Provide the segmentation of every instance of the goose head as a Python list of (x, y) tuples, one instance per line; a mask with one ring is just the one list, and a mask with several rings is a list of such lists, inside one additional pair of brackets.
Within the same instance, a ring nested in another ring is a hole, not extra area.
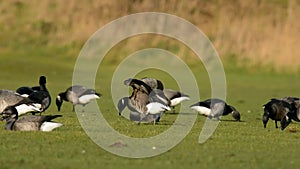
[(117, 104), (118, 108), (118, 110), (120, 117), (123, 110), (124, 110), (127, 105), (127, 104), (129, 100), (129, 98), (127, 97), (123, 97), (125, 98), (121, 98), (118, 102), (118, 106)]
[(46, 83), (46, 77), (44, 76), (40, 76), (39, 83), (41, 85), (45, 85)]
[(62, 95), (63, 93), (60, 93), (56, 98), (56, 105), (58, 109), (59, 112), (60, 110), (63, 102)]
[(266, 128), (267, 122), (268, 124), (269, 117), (269, 113), (270, 112), (266, 111), (265, 112), (263, 115), (262, 121), (263, 121), (264, 128)]
[(228, 104), (229, 108), (233, 111), (231, 113), (233, 118), (237, 121), (240, 121), (241, 116), (239, 111), (236, 110), (233, 106), (229, 105)]

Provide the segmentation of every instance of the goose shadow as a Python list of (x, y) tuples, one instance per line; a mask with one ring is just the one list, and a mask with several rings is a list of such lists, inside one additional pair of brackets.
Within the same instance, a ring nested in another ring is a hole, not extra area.
[(221, 118), (221, 121), (230, 122), (234, 122), (243, 123), (247, 122), (245, 120), (241, 120), (239, 121), (232, 119), (224, 119), (222, 120)]

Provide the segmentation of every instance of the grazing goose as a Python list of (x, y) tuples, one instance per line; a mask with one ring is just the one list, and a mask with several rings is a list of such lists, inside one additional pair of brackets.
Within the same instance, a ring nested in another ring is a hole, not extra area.
[(61, 115), (57, 115), (37, 116), (32, 115), (21, 117), (23, 118), (18, 118), (18, 113), (16, 108), (12, 106), (5, 108), (5, 110), (1, 113), (2, 117), (1, 120), (6, 120), (5, 128), (6, 130), (23, 131), (48, 131), (46, 132), (51, 131), (56, 128), (61, 127), (63, 124), (50, 121), (58, 117), (61, 117)]
[(213, 99), (209, 99), (201, 102), (196, 103), (190, 106), (191, 109), (195, 110), (201, 114), (210, 118), (217, 118), (219, 121), (219, 117), (223, 115), (227, 115), (231, 113), (234, 119), (238, 121), (240, 121), (240, 114), (234, 107), (227, 104), (226, 103), (226, 102), (220, 99), (214, 98)]
[(164, 89), (163, 91), (165, 96), (169, 99), (171, 103), (170, 102), (170, 106), (173, 110), (173, 112), (176, 110), (174, 109), (176, 105), (180, 104), (183, 101), (190, 100), (189, 96), (181, 92), (170, 89)]
[[(49, 92), (46, 87), (46, 77), (44, 76), (40, 76), (39, 81), (39, 86), (31, 87), (21, 87), (16, 90), (16, 94), (17, 93), (34, 101), (37, 103), (41, 104), (41, 107), (42, 111), (34, 111), (34, 109), (33, 108), (32, 114), (35, 114), (35, 112), (40, 112), (40, 113), (48, 109), (51, 103), (51, 97)], [(19, 110), (18, 112), (20, 112)]]
[(79, 104), (84, 106), (89, 103), (93, 100), (98, 99), (101, 97), (101, 94), (97, 93), (96, 92), (94, 89), (88, 89), (87, 87), (79, 85), (76, 85), (69, 87), (65, 92), (59, 93), (57, 97), (56, 98), (56, 103), (58, 110), (59, 111), (60, 111), (63, 101), (65, 101), (69, 102), (73, 104), (73, 113), (75, 110), (75, 106)]
[(300, 100), (296, 100), (292, 103), (291, 104), (291, 111), (288, 112), (281, 120), (281, 130), (283, 130), (290, 124), (292, 120), (299, 122), (300, 122)]
[(262, 119), (264, 127), (265, 129), (268, 122), (269, 118), (275, 121), (275, 127), (278, 128), (277, 121), (281, 121), (284, 116), (289, 112), (293, 109), (292, 108), (291, 106), (288, 102), (284, 101), (287, 99), (274, 99), (274, 98), (269, 101), (269, 102), (264, 105), (263, 104), (264, 113)]
[(29, 105), (33, 103), (35, 103), (35, 101), (28, 99), (30, 98), (22, 97), (22, 96), (18, 94), (13, 91), (9, 90), (0, 90), (0, 113), (6, 108), (10, 106), (18, 106), (24, 104)]
[(138, 111), (131, 102), (130, 97), (125, 97), (121, 98), (118, 102), (118, 108), (119, 116), (121, 116), (123, 111), (126, 107), (132, 112), (140, 113)]
[[(141, 113), (138, 111), (132, 103), (130, 97), (125, 97), (121, 98), (118, 102), (118, 108), (119, 116), (121, 116), (123, 111), (126, 107), (130, 110), (130, 114), (129, 119), (132, 121), (136, 121), (140, 122), (141, 120)], [(149, 117), (146, 116), (146, 117), (142, 119), (142, 121), (148, 122), (149, 121)], [(153, 121), (153, 118), (150, 120)]]

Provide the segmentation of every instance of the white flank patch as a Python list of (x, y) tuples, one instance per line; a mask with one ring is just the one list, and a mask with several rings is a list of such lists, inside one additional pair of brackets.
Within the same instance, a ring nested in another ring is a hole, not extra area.
[(82, 104), (86, 104), (90, 102), (90, 101), (95, 99), (99, 99), (100, 97), (94, 94), (90, 94), (88, 95), (84, 95), (79, 98), (79, 103)]
[(200, 114), (207, 116), (211, 115), (211, 109), (201, 106), (192, 106), (191, 109), (195, 110)]
[(63, 126), (63, 124), (54, 122), (44, 122), (41, 126), (40, 130), (43, 131), (47, 132), (51, 131), (56, 128)]
[(21, 105), (15, 107), (18, 113), (18, 116), (25, 114), (29, 112), (41, 112), (41, 104), (34, 103), (36, 104), (29, 105), (25, 104), (21, 104)]
[(29, 95), (27, 94), (23, 94), (20, 96), (25, 97), (27, 97), (27, 99)]
[(183, 101), (187, 100), (191, 100), (190, 99), (189, 97), (178, 97), (180, 98), (175, 98), (171, 100), (171, 106), (175, 106), (179, 104)]
[(157, 102), (152, 102), (146, 105), (147, 109), (147, 113), (154, 114), (158, 114), (162, 112), (162, 111), (166, 111), (166, 110), (170, 111), (171, 110), (170, 107), (167, 106)]

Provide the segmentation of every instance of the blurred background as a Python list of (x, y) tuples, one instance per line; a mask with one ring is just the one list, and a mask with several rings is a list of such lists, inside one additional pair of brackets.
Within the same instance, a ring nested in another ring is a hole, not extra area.
[[(44, 48), (62, 51), (71, 57), (76, 57), (85, 41), (96, 31), (106, 24), (120, 17), (139, 12), (153, 11), (156, 12), (163, 12), (176, 15), (185, 19), (194, 24), (206, 34), (213, 43), (223, 60), (227, 63), (236, 65), (253, 71), (259, 67), (265, 70), (292, 72), (298, 72), (300, 63), (299, 54), (300, 56), (299, 46), (300, 30), (300, 0), (294, 0), (191, 0), (187, 1), (175, 0), (155, 0), (151, 1), (143, 0), (88, 0), (86, 1), (74, 0), (63, 1), (59, 0), (38, 0), (24, 1), (12, 0), (10, 1), (0, 1), (0, 55), (5, 55), (9, 53), (32, 48)], [(150, 47), (156, 47), (165, 48), (181, 56), (188, 60), (193, 60), (192, 53), (182, 44), (164, 37), (143, 35), (143, 36), (128, 39), (122, 43), (118, 51), (127, 54), (139, 48)], [(114, 57), (113, 59), (117, 60), (121, 57)]]

